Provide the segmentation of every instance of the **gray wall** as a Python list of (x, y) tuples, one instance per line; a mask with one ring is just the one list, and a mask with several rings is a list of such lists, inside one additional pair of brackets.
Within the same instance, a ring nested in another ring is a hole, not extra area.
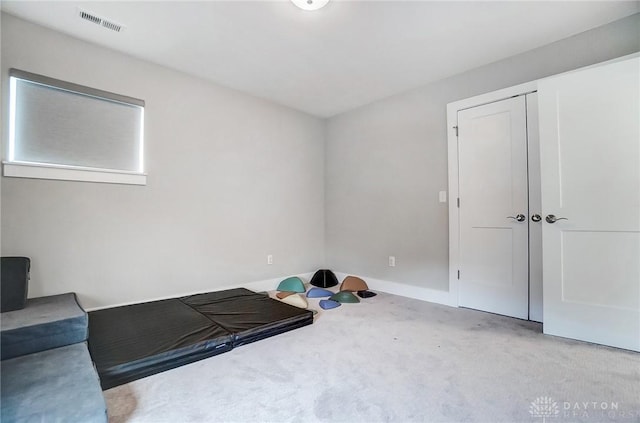
[[(13, 67), (146, 100), (146, 132), (148, 185), (144, 187), (10, 178), (1, 178), (1, 254), (33, 257), (30, 297), (75, 290), (86, 307), (103, 306), (199, 291), (311, 271), (327, 263), (334, 270), (442, 290), (447, 290), (448, 242), (447, 204), (438, 203), (438, 191), (447, 189), (446, 103), (616, 57), (640, 50), (640, 20), (637, 15), (578, 36), (393, 97), (325, 121), (90, 44), (2, 14), (2, 90), (7, 90), (7, 69)], [(398, 256), (396, 268), (387, 267), (388, 255)], [(275, 264), (266, 266), (266, 254), (274, 254)], [(6, 115), (7, 97), (2, 95), (3, 119)]]
[[(323, 164), (324, 122), (319, 119), (69, 37), (4, 14), (2, 18), (2, 81), (4, 93), (8, 86), (7, 69), (12, 67), (146, 100), (147, 187), (13, 178), (1, 178), (2, 255), (27, 255), (33, 259), (30, 297), (76, 291), (86, 307), (103, 306), (192, 292), (313, 271), (324, 263), (324, 171)], [(274, 265), (266, 265), (266, 254), (274, 254)], [(3, 117), (7, 112), (7, 96), (3, 96)]]
[[(438, 203), (438, 191), (447, 189), (447, 160), (446, 105), (451, 102), (640, 51), (640, 15), (636, 15), (532, 51), (455, 76), (372, 104), (332, 118), (328, 120), (325, 158), (326, 256), (328, 266), (338, 271), (440, 290), (448, 290), (448, 204)], [(397, 267), (388, 267), (388, 255), (396, 255)]]

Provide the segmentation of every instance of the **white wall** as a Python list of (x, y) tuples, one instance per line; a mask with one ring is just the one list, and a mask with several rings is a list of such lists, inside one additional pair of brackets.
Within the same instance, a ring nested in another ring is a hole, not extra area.
[[(147, 187), (11, 178), (1, 178), (2, 255), (25, 255), (33, 259), (29, 297), (76, 291), (85, 307), (103, 306), (207, 290), (255, 281), (314, 271), (324, 263), (324, 173), (323, 164), (324, 122), (320, 119), (57, 33), (3, 13), (2, 18), (2, 90), (8, 89), (7, 72), (12, 67), (145, 100)], [(274, 265), (266, 265), (266, 254), (274, 255)], [(7, 96), (3, 96), (3, 118), (7, 112)], [(6, 127), (2, 132), (6, 147)]]
[[(448, 204), (438, 203), (438, 191), (447, 189), (446, 103), (514, 85), (640, 51), (640, 15), (635, 15), (529, 52), (458, 75), (372, 104), (328, 119), (325, 159), (326, 178), (325, 187), (327, 265), (337, 271), (353, 273), (374, 278), (439, 290), (448, 290)], [(396, 255), (397, 267), (388, 267), (388, 255)]]

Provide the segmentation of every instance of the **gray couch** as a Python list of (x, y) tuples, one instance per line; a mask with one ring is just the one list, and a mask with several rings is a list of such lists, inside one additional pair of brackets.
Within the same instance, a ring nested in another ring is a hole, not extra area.
[(87, 314), (78, 303), (74, 293), (29, 299), (24, 309), (4, 313), (0, 316), (1, 376), (0, 421), (7, 422), (107, 422), (106, 406), (97, 375), (87, 348), (88, 322)]

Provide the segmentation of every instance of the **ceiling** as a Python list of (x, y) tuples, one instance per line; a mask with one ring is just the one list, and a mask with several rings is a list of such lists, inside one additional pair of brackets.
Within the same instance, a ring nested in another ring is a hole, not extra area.
[[(640, 1), (503, 1), (330, 1), (326, 7), (314, 12), (302, 11), (287, 0), (261, 1), (141, 1), (83, 1), (3, 1), (1, 5), (3, 11), (88, 41), (175, 69), (321, 117), (328, 117), (410, 89), (532, 49), (639, 12)], [(78, 17), (78, 7), (125, 26), (123, 31), (116, 33)]]

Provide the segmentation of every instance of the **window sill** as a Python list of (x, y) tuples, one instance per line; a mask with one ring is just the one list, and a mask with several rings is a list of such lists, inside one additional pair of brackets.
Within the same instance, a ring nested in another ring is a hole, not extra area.
[(142, 185), (146, 185), (146, 181), (147, 175), (138, 173), (121, 171), (65, 166), (52, 165), (36, 163), (10, 162), (3, 162), (3, 176), (10, 177), (61, 180), (119, 184)]

